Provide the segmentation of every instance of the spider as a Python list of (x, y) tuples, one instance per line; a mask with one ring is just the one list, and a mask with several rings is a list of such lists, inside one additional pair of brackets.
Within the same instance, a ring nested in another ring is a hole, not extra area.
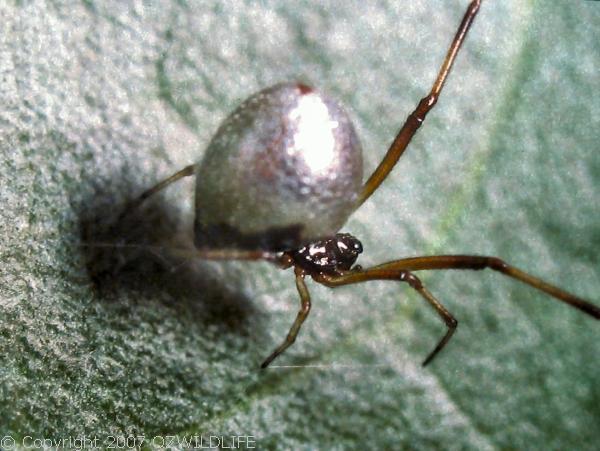
[(196, 175), (194, 238), (197, 257), (214, 260), (266, 260), (284, 269), (293, 268), (301, 307), (285, 339), (260, 365), (265, 368), (293, 344), (311, 309), (311, 298), (305, 282), (307, 276), (329, 288), (376, 280), (392, 280), (405, 282), (433, 307), (447, 327), (447, 331), (423, 362), (423, 367), (431, 362), (450, 340), (457, 328), (457, 320), (425, 287), (413, 271), (450, 269), (473, 270), (491, 269), (518, 280), (598, 319), (600, 315), (599, 307), (510, 265), (498, 257), (471, 255), (438, 255), (399, 259), (369, 268), (354, 265), (362, 249), (361, 241), (349, 234), (338, 232), (350, 215), (370, 197), (387, 177), (430, 112), (436, 104), (458, 53), (481, 6), (481, 0), (473, 0), (468, 6), (431, 89), (407, 118), (381, 162), (363, 184), (361, 147), (350, 119), (336, 102), (313, 88), (302, 83), (287, 83), (275, 85), (248, 98), (222, 123), (211, 141), (201, 162), (187, 166), (143, 193), (129, 205), (128, 212), (140, 205), (144, 200), (184, 177)]

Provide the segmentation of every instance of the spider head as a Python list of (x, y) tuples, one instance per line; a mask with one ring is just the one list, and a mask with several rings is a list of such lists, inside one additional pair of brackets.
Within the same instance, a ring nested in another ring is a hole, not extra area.
[(339, 252), (337, 254), (337, 263), (339, 269), (348, 270), (353, 266), (357, 259), (359, 254), (363, 252), (362, 244), (357, 238), (350, 234), (344, 233), (339, 233), (335, 235), (335, 243)]
[(350, 270), (354, 264), (362, 250), (362, 245), (359, 240), (349, 234), (339, 233), (334, 236), (311, 243), (295, 251), (291, 251), (289, 255), (295, 263), (310, 273), (337, 274), (341, 271)]

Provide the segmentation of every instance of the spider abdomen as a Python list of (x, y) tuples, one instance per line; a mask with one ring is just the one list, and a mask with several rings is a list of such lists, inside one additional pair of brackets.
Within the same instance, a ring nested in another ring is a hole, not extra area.
[(348, 116), (336, 102), (307, 86), (297, 83), (287, 83), (273, 86), (250, 97), (235, 110), (222, 124), (208, 147), (203, 161), (197, 167), (195, 241), (197, 247), (260, 249), (278, 251), (296, 248), (307, 243), (336, 233), (355, 209), (359, 191), (362, 185), (362, 150), (354, 128)]

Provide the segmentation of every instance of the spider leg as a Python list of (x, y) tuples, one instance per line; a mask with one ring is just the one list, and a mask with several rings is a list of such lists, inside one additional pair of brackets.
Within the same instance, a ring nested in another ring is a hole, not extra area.
[(381, 162), (363, 186), (357, 204), (357, 208), (369, 198), (385, 179), (391, 171), (405, 150), (427, 115), (437, 102), (442, 89), (459, 51), (479, 9), (481, 0), (474, 0), (469, 5), (464, 15), (461, 23), (451, 44), (435, 81), (428, 95), (421, 100), (416, 108), (408, 117)]
[(190, 256), (207, 260), (241, 260), (248, 261), (265, 260), (280, 266), (283, 270), (287, 267), (284, 260), (281, 255), (277, 253), (259, 250), (216, 249), (198, 249), (189, 251)]
[(438, 256), (427, 256), (402, 259), (376, 266), (375, 269), (384, 270), (406, 270), (410, 271), (427, 270), (461, 269), (466, 270), (480, 270), (488, 268), (520, 281), (588, 314), (596, 319), (600, 319), (600, 307), (531, 275), (505, 262), (498, 257), (465, 255), (442, 255)]
[(304, 271), (298, 268), (295, 268), (296, 282), (296, 286), (300, 295), (301, 306), (296, 318), (285, 339), (265, 360), (261, 365), (262, 369), (266, 368), (272, 361), (286, 350), (290, 346), (295, 342), (298, 333), (303, 323), (309, 314), (311, 306), (310, 296), (304, 280), (305, 275)]
[(316, 281), (330, 287), (336, 287), (374, 280), (394, 280), (408, 283), (410, 287), (417, 291), (435, 310), (447, 326), (447, 332), (428, 355), (423, 362), (423, 367), (431, 362), (436, 355), (440, 352), (449, 341), (456, 329), (458, 324), (457, 321), (449, 311), (426, 289), (418, 277), (411, 273), (410, 271), (398, 268), (388, 268), (375, 267), (362, 270), (357, 270), (349, 271), (341, 275), (319, 275), (313, 276)]
[[(276, 264), (285, 269), (290, 266), (285, 257), (277, 253), (259, 250), (217, 249), (202, 248), (193, 250), (184, 248), (180, 248), (168, 247), (170, 253), (186, 258), (200, 258), (210, 260), (244, 260), (248, 261), (257, 260), (266, 260)], [(117, 223), (122, 221), (128, 215), (139, 207), (145, 200), (174, 183), (185, 177), (191, 176), (195, 174), (196, 165), (192, 164), (173, 174), (142, 193), (142, 194), (128, 204), (119, 217)], [(160, 249), (160, 246), (139, 246), (151, 249)]]
[(186, 167), (160, 182), (144, 192), (138, 197), (129, 203), (119, 217), (119, 221), (136, 209), (148, 198), (153, 195), (177, 181), (188, 176), (194, 175), (196, 165), (193, 164)]

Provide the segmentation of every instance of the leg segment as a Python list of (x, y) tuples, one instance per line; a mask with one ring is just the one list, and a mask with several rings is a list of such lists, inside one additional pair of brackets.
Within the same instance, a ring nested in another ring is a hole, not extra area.
[(357, 208), (368, 199), (384, 180), (391, 171), (420, 127), (429, 111), (434, 107), (458, 53), (479, 9), (481, 0), (474, 0), (470, 4), (452, 42), (436, 79), (429, 94), (420, 101), (417, 107), (409, 116), (397, 135), (382, 161), (370, 177), (363, 187), (357, 203)]
[(193, 175), (195, 170), (196, 165), (189, 165), (166, 179), (160, 182), (151, 188), (145, 191), (137, 198), (128, 204), (127, 207), (120, 216), (121, 219), (140, 206), (146, 199), (177, 181), (185, 177)]
[(265, 260), (273, 263), (283, 268), (284, 268), (281, 256), (276, 253), (258, 250), (254, 251), (250, 250), (222, 249), (199, 249), (190, 252), (190, 255), (207, 260), (243, 260), (248, 261)]
[(300, 295), (301, 307), (293, 324), (286, 338), (281, 345), (277, 347), (273, 353), (267, 357), (261, 365), (262, 369), (266, 368), (272, 361), (286, 350), (290, 346), (295, 342), (298, 333), (303, 323), (310, 311), (311, 305), (310, 296), (304, 280), (305, 274), (301, 269), (295, 268), (296, 280), (296, 285)]
[(430, 256), (402, 259), (380, 265), (373, 268), (380, 270), (406, 270), (410, 271), (427, 270), (459, 269), (480, 270), (487, 268), (497, 271), (520, 281), (588, 314), (596, 319), (600, 319), (600, 307), (593, 304), (531, 275), (511, 265), (496, 257), (464, 255), (443, 255), (441, 256)]
[(389, 269), (375, 267), (364, 270), (350, 271), (345, 274), (337, 276), (333, 276), (323, 275), (315, 276), (315, 280), (329, 287), (334, 287), (374, 280), (394, 280), (406, 282), (422, 296), (435, 310), (445, 323), (448, 329), (446, 333), (423, 362), (423, 367), (431, 362), (436, 355), (441, 351), (448, 342), (454, 333), (457, 327), (457, 321), (447, 309), (427, 290), (416, 276), (407, 270), (393, 268)]
[[(187, 258), (201, 258), (209, 260), (266, 260), (285, 268), (290, 266), (289, 262), (285, 261), (285, 257), (272, 252), (258, 250), (254, 251), (231, 249), (200, 249), (194, 250), (184, 249), (168, 248), (169, 252)], [(185, 177), (191, 176), (195, 174), (196, 165), (189, 165), (144, 192), (137, 198), (130, 202), (125, 210), (120, 214), (119, 220), (121, 220), (137, 208), (148, 198), (167, 187)], [(153, 246), (143, 246), (145, 247), (157, 249)]]

